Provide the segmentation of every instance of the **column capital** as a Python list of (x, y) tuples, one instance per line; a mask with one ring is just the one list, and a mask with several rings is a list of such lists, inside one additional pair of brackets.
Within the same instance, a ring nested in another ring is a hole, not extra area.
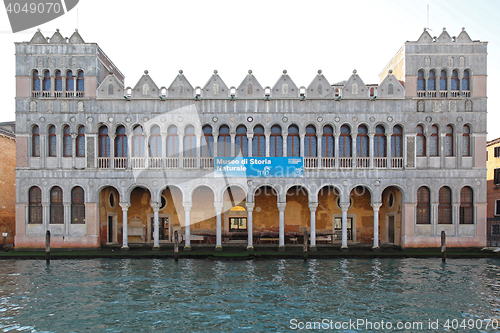
[(277, 205), (278, 209), (280, 212), (284, 212), (286, 207), (286, 202), (282, 203), (284, 202), (278, 202)]
[(254, 135), (253, 133), (247, 133), (247, 138), (248, 140), (252, 140)]
[(221, 213), (223, 209), (223, 203), (215, 202), (214, 205), (216, 212), (217, 213)]
[(347, 212), (350, 206), (350, 203), (340, 203), (340, 206), (343, 213), (344, 211)]
[(108, 133), (108, 136), (110, 140), (114, 140), (116, 136), (117, 135), (113, 134)]
[(160, 209), (161, 204), (157, 202), (152, 202), (151, 200), (150, 204), (153, 209), (154, 212), (158, 212)]
[(191, 211), (192, 207), (193, 204), (188, 202), (183, 202), (182, 204), (184, 208), (184, 211)]
[(122, 207), (122, 211), (128, 211), (128, 210), (131, 205), (130, 203), (120, 203), (118, 204)]
[(255, 205), (256, 204), (252, 202), (248, 202), (247, 201), (246, 206), (247, 212), (248, 210), (250, 212), (254, 210)]
[(318, 207), (318, 203), (316, 202), (309, 202), (308, 205), (311, 212), (316, 211), (317, 207)]
[(42, 202), (42, 207), (50, 207), (50, 203), (46, 202)]
[(378, 203), (378, 202), (376, 203), (371, 203), (371, 207), (372, 206), (374, 211), (378, 211), (382, 205), (382, 203)]
[(78, 136), (79, 135), (75, 133), (71, 133), (71, 137), (72, 139), (76, 139)]

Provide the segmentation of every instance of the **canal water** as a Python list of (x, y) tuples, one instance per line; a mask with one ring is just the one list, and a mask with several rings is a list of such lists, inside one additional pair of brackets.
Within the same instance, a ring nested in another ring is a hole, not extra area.
[(270, 260), (224, 261), (185, 259), (176, 263), (172, 260), (132, 259), (97, 259), (93, 260), (53, 260), (48, 266), (44, 261), (26, 260), (4, 260), (0, 262), (0, 332), (277, 332), (304, 331), (315, 328), (319, 331), (348, 332), (498, 332), (500, 324), (500, 261), (492, 259), (450, 259), (443, 265), (440, 259), (376, 259), (300, 260)]

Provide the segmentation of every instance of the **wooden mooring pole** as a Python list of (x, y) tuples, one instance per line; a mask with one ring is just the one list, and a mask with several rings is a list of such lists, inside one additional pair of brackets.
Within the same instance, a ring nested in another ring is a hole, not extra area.
[(303, 255), (304, 261), (307, 261), (308, 242), (308, 232), (306, 231), (304, 231), (304, 240)]
[(175, 260), (177, 263), (178, 259), (178, 232), (176, 229), (174, 232), (174, 252)]
[(51, 238), (50, 232), (48, 229), (46, 233), (45, 246), (45, 255), (46, 263), (49, 264), (50, 264), (50, 236)]
[(445, 262), (446, 260), (446, 235), (444, 230), (442, 231), (441, 232), (441, 254), (442, 262)]

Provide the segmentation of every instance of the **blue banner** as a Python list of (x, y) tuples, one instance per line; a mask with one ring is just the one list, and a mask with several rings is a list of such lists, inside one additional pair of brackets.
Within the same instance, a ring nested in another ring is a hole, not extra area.
[(303, 177), (303, 157), (220, 157), (216, 157), (214, 162), (215, 174), (216, 177), (271, 177)]

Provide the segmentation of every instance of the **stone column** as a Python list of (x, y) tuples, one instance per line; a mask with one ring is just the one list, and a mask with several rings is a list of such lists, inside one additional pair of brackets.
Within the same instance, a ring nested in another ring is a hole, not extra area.
[[(163, 133), (161, 133), (161, 156), (159, 156), (163, 158), (167, 157), (167, 134)], [(174, 157), (176, 156), (171, 156)]]
[(43, 202), (42, 205), (42, 219), (44, 227), (44, 235), (48, 229), (49, 231), (50, 217), (50, 203), (46, 202)]
[(153, 207), (154, 217), (154, 228), (153, 232), (154, 242), (153, 250), (158, 250), (160, 249), (159, 242), (159, 215), (160, 203), (156, 202), (150, 202), (152, 209)]
[(375, 167), (374, 162), (374, 150), (375, 152), (374, 145), (375, 141), (374, 138), (375, 134), (374, 133), (370, 133), (368, 134), (369, 138), (369, 168), (371, 168), (371, 169)]
[(221, 220), (221, 216), (223, 208), (223, 203), (214, 203), (214, 205), (216, 212), (216, 250), (222, 250), (222, 242), (221, 235), (222, 231)]
[(334, 137), (334, 152), (335, 164), (335, 168), (339, 168), (339, 134), (336, 134)]
[(341, 203), (340, 206), (341, 206), (342, 214), (342, 245), (341, 249), (346, 250), (348, 249), (347, 242), (347, 214), (350, 204), (351, 203)]
[(71, 213), (71, 203), (69, 202), (65, 202), (63, 203), (64, 211), (64, 220), (65, 230), (65, 234), (68, 235), (70, 234)]
[(304, 145), (305, 141), (305, 133), (301, 133), (299, 134), (300, 140), (300, 152), (299, 152), (301, 157), (305, 157), (305, 149)]
[(145, 157), (144, 165), (146, 169), (149, 168), (149, 159), (150, 155), (149, 148), (149, 142), (150, 136), (145, 132), (144, 134), (143, 132), (144, 140), (144, 159)]
[(116, 166), (114, 164), (115, 152), (115, 135), (113, 134), (108, 134), (108, 135), (110, 142), (110, 159), (108, 167), (112, 169)]
[(42, 169), (46, 167), (46, 161), (48, 153), (47, 152), (46, 141), (47, 135), (45, 134), (41, 134), (39, 135), (40, 141), (40, 165)]
[(183, 204), (185, 215), (185, 242), (184, 251), (189, 251), (191, 250), (190, 237), (190, 212), (192, 207), (192, 203), (189, 203), (183, 202)]
[(316, 251), (316, 211), (318, 204), (317, 202), (309, 202), (310, 216), (310, 246), (312, 251)]
[(373, 220), (374, 230), (373, 250), (379, 249), (379, 210), (382, 204), (383, 203), (372, 203), (371, 205), (373, 208), (374, 218)]
[(253, 155), (253, 134), (248, 134), (247, 132), (248, 148), (248, 157), (252, 157)]
[(284, 244), (285, 236), (285, 231), (284, 233), (285, 226), (284, 215), (286, 206), (286, 202), (280, 202), (276, 205), (278, 205), (279, 213), (279, 250), (284, 252), (285, 248), (285, 242)]
[(431, 219), (432, 231), (432, 235), (439, 235), (437, 234), (438, 218), (438, 203), (431, 203)]
[(283, 157), (287, 157), (288, 156), (287, 147), (287, 138), (288, 134), (282, 134), (283, 142), (283, 149), (282, 147), (283, 153)]
[(387, 165), (388, 168), (391, 168), (392, 164), (392, 160), (391, 162), (392, 156), (392, 144), (391, 140), (392, 134), (392, 130), (390, 131), (388, 131), (386, 137), (386, 151)]
[(445, 143), (446, 135), (445, 131), (441, 131), (443, 132), (439, 133), (439, 145), (438, 149), (440, 156), (440, 168), (445, 168)]
[(235, 151), (235, 140), (236, 134), (237, 133), (233, 132), (231, 133), (230, 134), (231, 141), (230, 148), (230, 152), (231, 156), (229, 157), (234, 157), (236, 156)]
[(214, 158), (218, 157), (218, 133), (214, 133), (213, 136), (213, 156)]
[(454, 235), (458, 235), (459, 233), (460, 215), (460, 203), (454, 203), (453, 206), (452, 217), (453, 229), (453, 233)]
[(265, 135), (266, 146), (265, 144), (266, 150), (265, 155), (266, 157), (270, 157), (270, 135), (271, 134), (267, 133)]
[(322, 166), (322, 134), (323, 134), (322, 132), (318, 132), (317, 137), (317, 164), (318, 168), (321, 168)]
[(72, 167), (75, 168), (76, 166), (76, 143), (77, 145), (76, 139), (78, 135), (79, 134), (73, 133), (71, 134), (72, 142)]
[(462, 166), (462, 159), (463, 155), (462, 151), (463, 147), (463, 128), (462, 131), (458, 132), (459, 131), (455, 130), (456, 133), (454, 138), (456, 145), (456, 150), (455, 148), (456, 154), (456, 166), (457, 168), (461, 168)]
[(255, 203), (246, 202), (247, 214), (247, 223), (248, 241), (247, 251), (252, 251), (254, 250), (253, 241), (253, 210), (255, 206)]
[(357, 132), (353, 132), (351, 135), (351, 150), (352, 164), (353, 168), (356, 168), (357, 166)]
[(133, 151), (133, 132), (129, 133), (128, 133), (126, 137), (127, 143), (127, 149), (126, 156), (123, 157), (127, 157), (126, 168), (127, 169), (131, 169), (132, 166), (131, 159), (133, 155), (132, 153)]
[(122, 207), (123, 217), (123, 235), (122, 250), (129, 250), (128, 241), (128, 210), (131, 204), (129, 203), (122, 203), (118, 204)]
[(179, 132), (178, 134), (179, 142), (178, 141), (179, 147), (179, 152), (178, 156), (179, 160), (179, 167), (181, 167), (181, 169), (184, 165), (183, 159), (184, 155), (184, 134), (183, 132)]
[(430, 134), (425, 134), (424, 132), (425, 140), (426, 140), (425, 143), (426, 149), (425, 153), (426, 159), (426, 167), (428, 168), (430, 165), (430, 138), (431, 138)]
[(63, 148), (63, 144), (62, 135), (58, 133), (57, 135), (56, 133), (56, 148), (57, 164), (57, 168), (60, 169), (62, 164)]
[(201, 134), (196, 136), (196, 165), (198, 169), (201, 167), (201, 147), (202, 141), (203, 136)]

